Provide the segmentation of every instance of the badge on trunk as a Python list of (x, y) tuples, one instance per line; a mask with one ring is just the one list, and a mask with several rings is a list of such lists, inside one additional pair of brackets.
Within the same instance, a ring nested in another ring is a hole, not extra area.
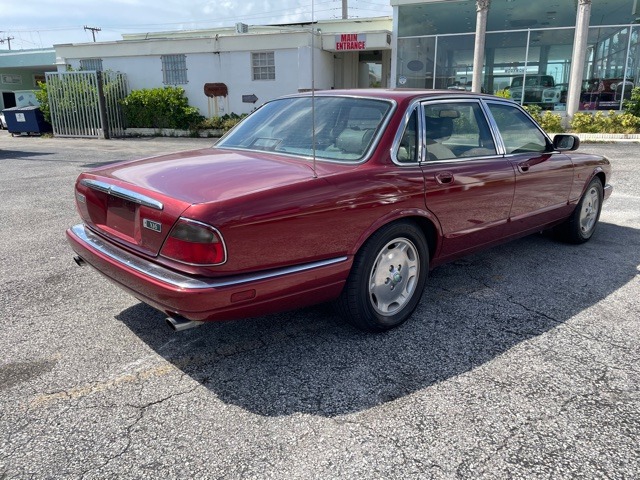
[(161, 223), (157, 222), (147, 219), (143, 219), (143, 227), (152, 230), (156, 232), (161, 232)]

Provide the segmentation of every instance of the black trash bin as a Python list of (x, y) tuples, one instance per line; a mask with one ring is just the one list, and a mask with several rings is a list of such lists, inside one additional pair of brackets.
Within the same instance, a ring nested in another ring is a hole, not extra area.
[(40, 134), (44, 133), (51, 132), (52, 128), (50, 124), (44, 120), (44, 116), (38, 106), (27, 106), (25, 107), (16, 107), (8, 108), (3, 110), (8, 131), (13, 134), (18, 133)]

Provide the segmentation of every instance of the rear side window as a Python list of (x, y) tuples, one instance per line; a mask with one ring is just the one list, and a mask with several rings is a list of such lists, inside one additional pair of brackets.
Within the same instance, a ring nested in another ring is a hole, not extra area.
[(424, 117), (426, 148), (426, 160), (430, 161), (496, 155), (496, 149), (485, 117), (480, 106), (477, 102), (440, 102), (424, 105)]
[(544, 153), (548, 149), (546, 137), (542, 133), (534, 122), (517, 107), (511, 105), (492, 103), (487, 104), (491, 112), (497, 125), (503, 140), (507, 154), (512, 154), (532, 152)]
[(418, 163), (418, 120), (417, 111), (415, 108), (410, 117), (400, 141), (396, 155), (398, 162), (403, 163)]

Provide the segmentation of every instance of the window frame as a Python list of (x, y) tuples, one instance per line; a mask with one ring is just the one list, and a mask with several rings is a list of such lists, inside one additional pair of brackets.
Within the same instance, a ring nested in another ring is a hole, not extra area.
[[(186, 63), (186, 54), (169, 54), (160, 56), (161, 64), (161, 68), (163, 76), (163, 85), (183, 85), (188, 84), (188, 69)], [(171, 62), (168, 60), (170, 59), (174, 60)], [(168, 67), (175, 67), (173, 68), (166, 68)]]
[[(252, 77), (252, 81), (276, 81), (275, 51), (271, 50), (269, 51), (259, 51), (250, 53)], [(259, 64), (262, 55), (266, 56), (265, 60), (266, 64), (264, 65)], [(267, 78), (261, 78), (264, 71), (266, 69)], [(273, 69), (273, 75), (271, 78), (271, 73), (269, 69)], [(257, 59), (258, 64), (255, 63)]]
[[(391, 153), (391, 158), (394, 164), (402, 167), (440, 163), (473, 161), (477, 159), (482, 159), (493, 157), (504, 156), (504, 145), (499, 135), (499, 131), (492, 116), (490, 114), (483, 98), (472, 97), (468, 98), (459, 97), (441, 98), (418, 98), (412, 101), (407, 108), (394, 138)], [(424, 106), (436, 104), (452, 104), (459, 103), (474, 104), (478, 105), (480, 113), (485, 120), (487, 129), (494, 143), (495, 153), (484, 155), (456, 157), (456, 158), (437, 160), (427, 160), (425, 155), (426, 151), (426, 138), (424, 114)], [(418, 145), (417, 162), (408, 162), (399, 160), (397, 155), (405, 131), (407, 127), (414, 109), (417, 109), (418, 121)], [(495, 103), (507, 103), (499, 101)]]
[(524, 108), (518, 104), (510, 101), (502, 101), (495, 99), (483, 99), (483, 103), (485, 107), (485, 113), (490, 123), (491, 128), (494, 132), (494, 137), (500, 142), (496, 144), (499, 154), (507, 157), (522, 154), (520, 153), (507, 153), (507, 149), (503, 139), (501, 131), (490, 109), (489, 105), (494, 104), (515, 108), (525, 115), (533, 124), (542, 135), (547, 144), (545, 152), (548, 153), (552, 153), (556, 151), (553, 146), (553, 143), (548, 135)]
[[(91, 57), (93, 58), (88, 58), (80, 59), (79, 64), (80, 62), (80, 71), (96, 71), (100, 72), (104, 71), (103, 68), (103, 58)], [(99, 68), (88, 68), (82, 63), (87, 61), (90, 65), (88, 66), (99, 66)]]

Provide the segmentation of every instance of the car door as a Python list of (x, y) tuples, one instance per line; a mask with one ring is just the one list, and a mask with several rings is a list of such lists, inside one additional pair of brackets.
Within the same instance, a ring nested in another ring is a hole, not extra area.
[(440, 223), (443, 239), (439, 256), (445, 260), (499, 239), (505, 235), (505, 227), (513, 200), (515, 177), (511, 163), (498, 153), (495, 140), (480, 101), (472, 99), (426, 101), (421, 104), (422, 158), (421, 164), (425, 181), (425, 199), (427, 208), (437, 217)]
[(553, 150), (553, 146), (534, 121), (518, 106), (506, 103), (488, 101), (487, 104), (499, 132), (506, 159), (512, 164), (516, 175), (514, 200), (510, 211), (508, 228), (510, 234), (518, 234), (524, 231), (531, 231), (551, 222), (567, 216), (571, 208), (568, 203), (573, 177), (573, 164), (567, 155)]

